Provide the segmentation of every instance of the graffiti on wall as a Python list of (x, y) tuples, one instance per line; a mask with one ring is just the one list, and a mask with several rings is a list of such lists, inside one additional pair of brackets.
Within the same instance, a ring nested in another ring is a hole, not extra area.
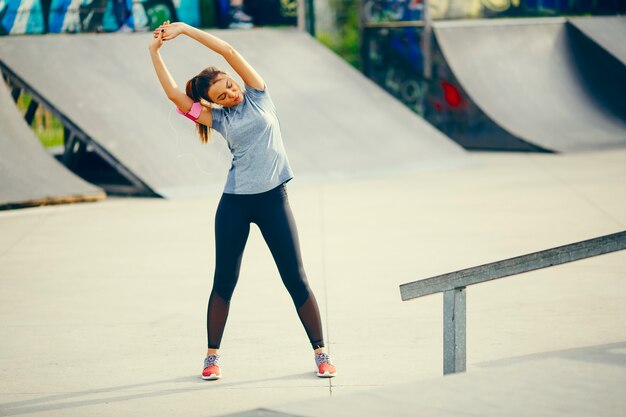
[[(604, 1), (594, 0), (428, 0), (428, 11), (432, 19), (454, 19), (473, 18), (537, 16), (542, 16), (590, 14), (613, 14), (626, 12), (626, 5), (624, 1), (618, 0), (608, 0)], [(367, 23), (380, 22), (415, 21), (424, 19), (424, 0), (363, 0), (362, 5), (362, 11), (363, 21)]]
[(28, 34), (130, 31), (149, 30), (156, 27), (163, 21), (168, 19), (173, 21), (180, 20), (196, 26), (199, 22), (199, 0), (0, 0), (0, 34)]
[[(166, 20), (175, 21), (182, 21), (197, 27), (228, 26), (228, 11), (231, 0), (0, 0), (0, 35), (17, 34), (69, 33), (90, 32), (145, 31), (153, 29)], [(245, 2), (246, 12), (254, 18), (255, 25), (295, 25), (297, 21), (297, 0), (250, 0)]]
[(423, 20), (423, 10), (424, 4), (422, 0), (364, 0), (362, 3), (362, 10), (361, 14), (364, 22), (385, 22), (406, 21)]

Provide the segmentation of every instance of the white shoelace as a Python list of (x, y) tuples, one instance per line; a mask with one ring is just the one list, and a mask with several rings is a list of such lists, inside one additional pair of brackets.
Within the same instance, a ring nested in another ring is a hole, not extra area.
[(210, 366), (215, 365), (219, 366), (220, 360), (220, 355), (213, 354), (210, 354), (205, 358), (204, 363), (204, 368), (206, 368)]

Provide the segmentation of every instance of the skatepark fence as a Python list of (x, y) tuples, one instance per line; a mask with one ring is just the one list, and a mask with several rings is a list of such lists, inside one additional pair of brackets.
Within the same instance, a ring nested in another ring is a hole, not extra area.
[(401, 298), (405, 301), (441, 292), (444, 298), (443, 307), (444, 325), (443, 374), (448, 374), (466, 371), (466, 287), (471, 285), (571, 262), (626, 249), (626, 231), (620, 232), (503, 260), (407, 283), (400, 285)]

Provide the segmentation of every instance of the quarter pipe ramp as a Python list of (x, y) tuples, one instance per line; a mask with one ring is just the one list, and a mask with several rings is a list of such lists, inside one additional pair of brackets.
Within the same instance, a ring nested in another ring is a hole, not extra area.
[(483, 21), (437, 22), (434, 28), (437, 41), (451, 69), (463, 88), (480, 109), (498, 125), (516, 137), (542, 148), (559, 152), (568, 152), (626, 146), (626, 123), (605, 105), (593, 86), (587, 85), (576, 67), (576, 63), (569, 48), (565, 20), (560, 18), (546, 19), (503, 19)]
[(104, 192), (97, 187), (84, 181), (68, 170), (45, 151), (41, 144), (23, 118), (12, 99), (8, 90), (4, 84), (0, 86), (0, 139), (0, 209), (65, 202), (99, 200), (105, 198)]

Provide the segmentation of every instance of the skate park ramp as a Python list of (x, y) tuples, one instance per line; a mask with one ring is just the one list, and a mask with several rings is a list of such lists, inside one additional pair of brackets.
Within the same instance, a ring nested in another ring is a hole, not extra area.
[(571, 50), (565, 20), (561, 18), (541, 19), (507, 19), (435, 23), (434, 28), (436, 39), (452, 71), (463, 88), (480, 109), (497, 124), (513, 135), (525, 141), (548, 150), (559, 152), (583, 151), (626, 146), (626, 124), (615, 109), (604, 103), (594, 84), (587, 84), (577, 68), (576, 61)]
[(0, 85), (0, 147), (1, 151), (0, 156), (0, 209), (55, 203), (100, 200), (105, 198), (104, 192), (97, 187), (84, 181), (69, 171), (46, 152), (33, 132), (24, 120), (12, 99), (8, 90), (5, 85)]
[[(151, 33), (122, 33), (45, 36), (11, 37), (0, 42), (0, 60), (32, 88), (38, 92), (157, 193), (166, 197), (202, 195), (222, 188), (230, 163), (230, 153), (216, 131), (209, 146), (200, 145), (192, 122), (177, 114), (162, 90), (153, 69), (148, 50)], [(290, 29), (256, 29), (251, 31), (218, 31), (214, 32), (236, 47), (265, 79), (278, 110), (285, 144), (296, 178), (337, 179), (388, 172), (465, 164), (468, 158), (461, 148), (305, 33)], [(182, 36), (164, 44), (161, 53), (180, 90), (184, 90), (185, 82), (210, 64), (228, 68), (221, 58), (190, 38)], [(31, 65), (44, 61), (47, 65)]]
[(626, 16), (601, 16), (595, 17), (568, 18), (568, 22), (585, 35), (617, 59), (624, 65), (626, 65)]

